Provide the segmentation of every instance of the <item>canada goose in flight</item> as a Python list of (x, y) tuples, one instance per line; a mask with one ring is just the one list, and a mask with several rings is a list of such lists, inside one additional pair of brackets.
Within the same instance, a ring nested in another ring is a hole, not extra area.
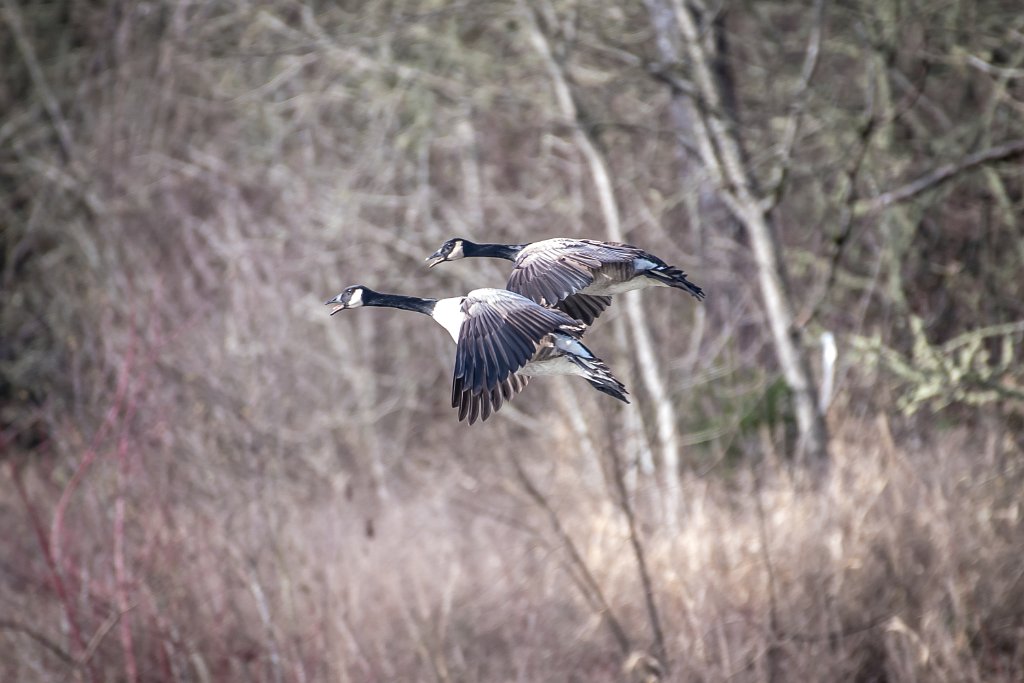
[(413, 311), (429, 315), (447, 330), (457, 345), (452, 391), (452, 408), (458, 408), (460, 421), (468, 418), (471, 425), (479, 418), (486, 419), (526, 386), (528, 375), (580, 375), (596, 389), (627, 403), (625, 387), (611, 372), (605, 363), (593, 354), (579, 339), (585, 328), (580, 322), (559, 311), (546, 308), (518, 294), (502, 289), (476, 289), (463, 296), (437, 300), (417, 297), (378, 293), (362, 285), (349, 287), (325, 303), (332, 306), (331, 315), (346, 309), (367, 306), (387, 307)]
[(487, 257), (511, 260), (515, 264), (507, 283), (507, 289), (522, 294), (545, 306), (555, 306), (587, 325), (591, 324), (611, 302), (611, 296), (632, 290), (660, 286), (675, 287), (687, 291), (700, 301), (705, 295), (701, 288), (687, 280), (685, 273), (642, 249), (626, 244), (583, 239), (554, 238), (527, 244), (510, 245), (494, 244), (477, 244), (462, 238), (451, 238), (426, 260), (429, 267), (448, 261), (469, 257)]

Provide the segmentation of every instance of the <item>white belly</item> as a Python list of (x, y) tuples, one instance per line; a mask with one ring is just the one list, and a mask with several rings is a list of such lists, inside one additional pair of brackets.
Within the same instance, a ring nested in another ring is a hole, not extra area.
[(560, 356), (548, 360), (538, 361), (531, 361), (516, 373), (531, 376), (556, 375), (580, 375), (584, 374), (583, 370), (577, 365), (564, 356)]
[(595, 274), (594, 283), (580, 292), (584, 294), (599, 296), (610, 296), (654, 286), (665, 286), (653, 279), (643, 276), (642, 272), (658, 266), (654, 262), (639, 258), (634, 260), (632, 267), (635, 276), (625, 281), (620, 279), (629, 271), (629, 266), (609, 266)]
[(591, 285), (579, 292), (583, 294), (598, 296), (608, 296), (620, 294), (630, 291), (646, 288), (654, 286), (659, 286), (657, 282), (650, 278), (642, 277), (636, 277), (625, 282), (615, 282), (599, 278)]

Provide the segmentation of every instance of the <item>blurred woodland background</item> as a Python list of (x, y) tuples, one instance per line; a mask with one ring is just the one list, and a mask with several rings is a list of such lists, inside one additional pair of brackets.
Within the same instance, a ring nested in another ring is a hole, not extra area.
[[(379, 1), (0, 0), (0, 318), (0, 679), (7, 681), (1019, 681), (1024, 679), (1024, 400), (1024, 17), (1019, 0), (907, 0)], [(435, 324), (406, 312), (363, 310), (329, 318), (322, 302), (350, 284), (441, 298), (504, 282), (508, 263), (477, 260), (425, 270), (422, 260), (451, 235), (495, 243), (577, 235), (635, 243), (682, 267), (709, 295), (703, 305), (672, 289), (619, 298), (586, 339), (630, 387), (634, 403), (624, 407), (570, 378), (542, 378), (486, 424), (460, 425), (447, 400), (455, 347)]]

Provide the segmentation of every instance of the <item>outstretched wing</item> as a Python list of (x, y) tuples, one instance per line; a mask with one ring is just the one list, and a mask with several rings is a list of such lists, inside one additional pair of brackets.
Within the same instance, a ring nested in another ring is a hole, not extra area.
[[(608, 266), (630, 264), (642, 254), (641, 250), (625, 244), (573, 239), (555, 238), (534, 243), (524, 248), (516, 259), (515, 266), (508, 279), (507, 288), (546, 306), (554, 306), (593, 284), (598, 271)], [(581, 307), (593, 314), (588, 324), (607, 306), (608, 301), (579, 301), (569, 306), (578, 312)]]
[(540, 341), (551, 332), (558, 331), (579, 335), (583, 329), (581, 324), (560, 311), (545, 308), (522, 296), (506, 290), (480, 289), (469, 293), (461, 306), (465, 317), (460, 330), (454, 369), (452, 399), (453, 407), (459, 408), (460, 420), (469, 417), (471, 424), (479, 414), (486, 418), (490, 413), (485, 404), (497, 411), (503, 400), (508, 400), (525, 385), (521, 378), (509, 383), (509, 379), (532, 358)]
[(526, 387), (529, 377), (524, 375), (511, 374), (494, 389), (474, 394), (463, 386), (459, 380), (453, 381), (452, 407), (459, 409), (459, 421), (464, 421), (468, 416), (469, 424), (473, 424), (479, 417), (483, 421), (487, 420), (493, 412), (497, 412), (505, 401), (509, 401), (515, 395)]
[(571, 317), (589, 326), (591, 325), (611, 303), (611, 296), (599, 296), (576, 293), (568, 296), (557, 304), (557, 308), (565, 312)]

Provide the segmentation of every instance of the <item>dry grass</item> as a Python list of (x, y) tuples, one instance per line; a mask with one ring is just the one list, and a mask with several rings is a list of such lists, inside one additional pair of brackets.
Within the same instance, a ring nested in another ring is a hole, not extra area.
[[(136, 659), (145, 679), (369, 680), (619, 680), (624, 657), (572, 580), (566, 554), (548, 531), (543, 516), (516, 491), (474, 481), (437, 490), (408, 491), (374, 517), (368, 534), (366, 508), (340, 494), (284, 487), (215, 468), (175, 487), (193, 494), (173, 500), (154, 473), (138, 469), (122, 490), (128, 502), (129, 609), (119, 617), (130, 622)], [(1019, 644), (1024, 636), (1024, 583), (1018, 557), (1024, 534), (1019, 507), (1020, 463), (1001, 450), (971, 448), (960, 430), (916, 449), (892, 448), (879, 425), (845, 425), (829, 480), (815, 485), (772, 459), (730, 479), (688, 477), (677, 535), (649, 528), (646, 543), (674, 680), (1019, 680), (1024, 666)], [(116, 614), (111, 528), (116, 463), (102, 462), (80, 495), (66, 533), (64, 573), (83, 633), (97, 642), (89, 664), (98, 681), (123, 676), (123, 652), (105, 620)], [(651, 645), (623, 516), (598, 492), (587, 494), (572, 475), (580, 455), (563, 451), (548, 454), (556, 463), (542, 484), (636, 648)], [(60, 608), (22, 508), (8, 499), (4, 514), (8, 575), (0, 599), (16, 623), (3, 630), (4, 677), (11, 681), (65, 676), (73, 669), (21, 629), (31, 629), (60, 644)], [(25, 477), (36, 507), (53, 499), (37, 476)], [(481, 469), (504, 470), (500, 449), (482, 456)]]

